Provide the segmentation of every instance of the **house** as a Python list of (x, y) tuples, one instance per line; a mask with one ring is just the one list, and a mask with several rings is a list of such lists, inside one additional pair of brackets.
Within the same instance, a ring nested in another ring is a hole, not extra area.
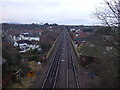
[(38, 43), (40, 40), (40, 35), (42, 34), (43, 30), (38, 30), (40, 29), (36, 30), (9, 30), (8, 33), (9, 41), (11, 41), (11, 42), (14, 46), (19, 48), (20, 52), (25, 52), (31, 49), (38, 49), (39, 47), (39, 52), (41, 50), (38, 44)]
[(73, 28), (69, 30), (72, 32), (74, 32), (76, 30)]
[(18, 45), (18, 43), (16, 42), (14, 42), (14, 46), (17, 47)]
[(114, 48), (111, 46), (106, 46), (106, 50), (109, 51), (110, 51)]
[(21, 40), (29, 40), (30, 41), (35, 40), (36, 41), (40, 41), (40, 37), (36, 36), (38, 37), (30, 36), (18, 35), (14, 35), (16, 36), (12, 36), (13, 41), (15, 42)]
[(77, 29), (76, 32), (81, 32), (82, 30), (81, 29)]
[(32, 41), (33, 40), (40, 41), (40, 35), (42, 34), (43, 30), (10, 30), (7, 32), (9, 36), (9, 40), (13, 42), (21, 40), (28, 40)]
[(28, 35), (29, 33), (28, 32), (24, 32), (23, 35)]
[(14, 46), (19, 48), (20, 51), (18, 52), (25, 52), (30, 50), (31, 48), (33, 50), (39, 48), (38, 42), (36, 41), (22, 40), (18, 40), (20, 41), (14, 42)]
[(14, 42), (17, 41), (25, 39), (24, 38), (24, 36), (22, 35), (16, 35), (12, 36)]
[(26, 40), (33, 41), (31, 40), (40, 41), (40, 37), (24, 37), (23, 40)]

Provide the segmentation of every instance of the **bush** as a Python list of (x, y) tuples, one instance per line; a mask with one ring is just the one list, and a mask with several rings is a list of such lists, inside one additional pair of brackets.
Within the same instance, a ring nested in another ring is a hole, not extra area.
[(23, 69), (22, 68), (21, 75), (22, 77), (26, 76), (31, 69), (32, 68), (27, 67)]
[(32, 55), (34, 56), (29, 56), (28, 59), (30, 61), (38, 61), (39, 57), (38, 55)]
[(31, 69), (28, 64), (29, 63), (25, 63), (21, 65), (21, 76), (23, 77), (27, 75), (27, 74)]
[(41, 43), (41, 46), (42, 50), (46, 52), (49, 51), (50, 47), (51, 49), (51, 44), (49, 43)]

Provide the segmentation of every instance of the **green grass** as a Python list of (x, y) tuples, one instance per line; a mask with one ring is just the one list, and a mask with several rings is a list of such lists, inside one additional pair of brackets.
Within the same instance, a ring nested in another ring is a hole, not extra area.
[(77, 48), (77, 49), (80, 54), (81, 55), (90, 56), (98, 58), (105, 58), (116, 57), (117, 55), (117, 51), (113, 50), (110, 51), (105, 54), (103, 53), (104, 51), (104, 47), (100, 46), (90, 47), (89, 45), (83, 44), (82, 45)]

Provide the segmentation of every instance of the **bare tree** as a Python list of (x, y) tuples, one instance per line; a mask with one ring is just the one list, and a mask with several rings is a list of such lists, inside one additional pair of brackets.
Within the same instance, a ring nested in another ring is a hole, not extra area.
[[(105, 55), (107, 56), (111, 55), (109, 54), (112, 53), (110, 54), (116, 57), (112, 58), (113, 63), (111, 63), (111, 75), (114, 75), (112, 76), (114, 81), (115, 81), (115, 83), (117, 86), (118, 88), (120, 85), (120, 81), (119, 76), (120, 78), (120, 72), (119, 74), (120, 70), (119, 68), (120, 60), (119, 61), (120, 56), (119, 53), (118, 53), (120, 49), (119, 44), (120, 46), (120, 30), (119, 32), (120, 28), (120, 0), (104, 0), (104, 2), (101, 7), (97, 7), (94, 13), (93, 12), (93, 16), (94, 16), (98, 19), (100, 20), (104, 27), (98, 31), (98, 33), (94, 35), (92, 42), (96, 45), (97, 45), (99, 50), (102, 48), (100, 47), (105, 47), (110, 45), (111, 46), (115, 49), (114, 50), (117, 54), (118, 55), (113, 55), (113, 52), (112, 54), (113, 50), (112, 52), (108, 51), (105, 52), (109, 53)], [(103, 37), (106, 32), (108, 32), (106, 33), (110, 36), (106, 38), (107, 37)], [(113, 69), (112, 65), (113, 65), (115, 69)], [(101, 33), (102, 31), (102, 35), (100, 35)], [(99, 52), (102, 53), (103, 55), (103, 52)], [(117, 74), (114, 74), (115, 73)]]
[(95, 12), (92, 14), (99, 19), (102, 23), (103, 24), (109, 28), (109, 34), (111, 35), (112, 39), (107, 39), (103, 37), (102, 39), (107, 42), (111, 43), (111, 44), (115, 49), (120, 50), (119, 43), (118, 43), (120, 40), (119, 36), (120, 24), (120, 0), (115, 0), (107, 1), (109, 0), (104, 0), (104, 3), (102, 7), (97, 7)]
[(96, 12), (94, 14), (98, 19), (102, 21), (103, 24), (109, 26), (109, 27), (113, 26), (117, 26), (115, 27), (120, 26), (120, 1), (118, 0), (113, 0), (109, 1), (105, 0), (104, 3), (105, 1), (105, 5), (103, 5), (103, 7), (96, 8)]

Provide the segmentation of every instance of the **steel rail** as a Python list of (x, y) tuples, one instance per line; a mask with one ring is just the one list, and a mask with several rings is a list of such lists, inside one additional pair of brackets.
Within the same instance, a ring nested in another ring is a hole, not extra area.
[(76, 68), (74, 62), (73, 54), (72, 50), (71, 51), (72, 48), (71, 44), (73, 43), (70, 42), (70, 38), (68, 37), (67, 36), (68, 40), (68, 44), (69, 42), (68, 47), (71, 48), (70, 50), (69, 48), (69, 51), (71, 58), (70, 58), (72, 66), (73, 66), (73, 70), (75, 78), (76, 83), (76, 87), (77, 89), (80, 88), (78, 77)]
[[(61, 55), (60, 54), (59, 52), (61, 48), (58, 48), (57, 48), (55, 53), (53, 57), (53, 60), (49, 68), (46, 76), (44, 81), (42, 85), (42, 88), (41, 89), (43, 90), (43, 87), (44, 89), (47, 82), (47, 80), (51, 78), (52, 80), (54, 77), (51, 77), (55, 75), (56, 77), (58, 69), (59, 64), (58, 66), (59, 62), (59, 58), (57, 56)], [(62, 34), (61, 37), (59, 41), (58, 47), (62, 44), (59, 43), (61, 43), (62, 39)], [(55, 77), (55, 80), (52, 82), (54, 83), (53, 86), (54, 87), (56, 79)]]

